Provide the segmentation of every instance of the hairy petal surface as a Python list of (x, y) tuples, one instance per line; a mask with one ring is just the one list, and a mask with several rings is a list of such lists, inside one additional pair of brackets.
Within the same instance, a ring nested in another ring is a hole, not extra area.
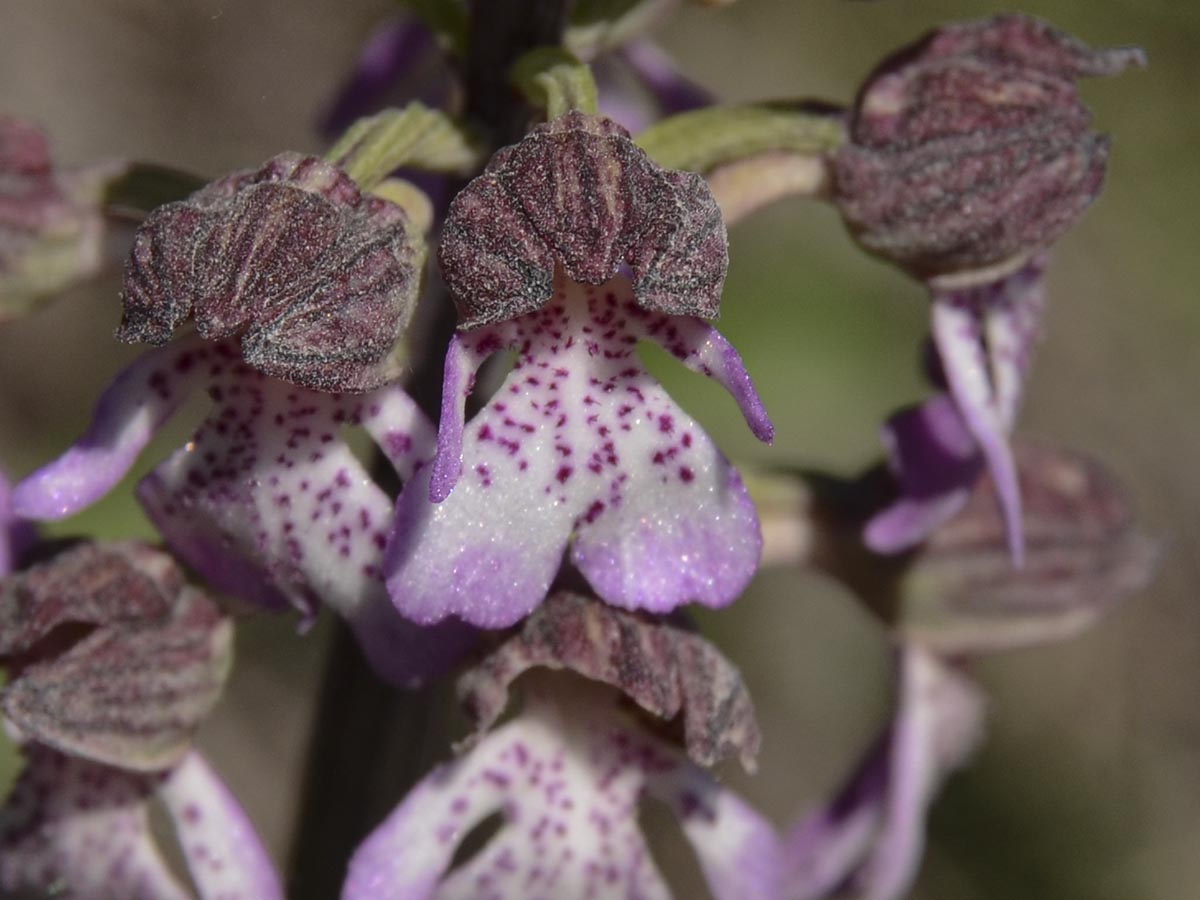
[(852, 897), (864, 900), (899, 900), (906, 895), (917, 873), (923, 851), (927, 810), (948, 774), (962, 766), (980, 739), (984, 706), (980, 691), (963, 675), (913, 643), (900, 649), (898, 706), (892, 722), (871, 749), (852, 778), (828, 806), (800, 821), (786, 842), (786, 895), (793, 900), (817, 900), (829, 897)]
[[(758, 435), (769, 439), (771, 427), (737, 353), (712, 328), (689, 318), (649, 313), (636, 304), (627, 280), (618, 278), (597, 289), (562, 278), (553, 304), (516, 320), (458, 335), (448, 354), (439, 447), (431, 479), (413, 478), (400, 498), (388, 562), (388, 585), (399, 609), (417, 622), (435, 622), (452, 613), (482, 627), (504, 627), (520, 619), (542, 600), (573, 536), (572, 559), (606, 601), (627, 608), (664, 612), (690, 600), (717, 607), (733, 601), (754, 573), (762, 544), (756, 514), (740, 478), (702, 430), (650, 376), (635, 355), (638, 339), (655, 340), (684, 362), (729, 387)], [(518, 354), (511, 373), (485, 408), (464, 426), (464, 410), (476, 367), (489, 355), (505, 348)]]
[(200, 334), (214, 341), (239, 335), (243, 357), (254, 369), (310, 389), (334, 392), (367, 392), (392, 380), (398, 372), (392, 350), (411, 317), (419, 285), (419, 268), (425, 249), (409, 235), (407, 217), (401, 207), (374, 195), (363, 195), (348, 175), (326, 161), (294, 154), (280, 154), (254, 172), (236, 172), (209, 185), (186, 200), (157, 208), (139, 228), (125, 269), (122, 322), (116, 333), (120, 340), (162, 344), (191, 315)]
[[(610, 697), (587, 685), (571, 685), (573, 692), (562, 700), (532, 692), (521, 717), (489, 735), (460, 760), (442, 767), (427, 777), (354, 854), (343, 900), (494, 898), (670, 898), (668, 891), (637, 825), (639, 802), (645, 794), (659, 799), (675, 816), (698, 854), (710, 887), (719, 900), (778, 897), (778, 845), (773, 830), (758, 815), (672, 747), (646, 733), (615, 711)], [(458, 844), (471, 829), (498, 811), (505, 822), (483, 849), (463, 865), (447, 873)]]
[(558, 591), (525, 620), (518, 631), (458, 679), (458, 694), (479, 735), (492, 726), (506, 709), (512, 684), (532, 668), (565, 669), (619, 689), (646, 711), (666, 721), (679, 720), (682, 724), (684, 743), (691, 760), (707, 767), (735, 755), (747, 771), (754, 772), (761, 737), (750, 696), (738, 670), (710, 643), (682, 623), (616, 609), (591, 597)]
[(727, 235), (720, 211), (704, 180), (695, 173), (668, 171), (655, 164), (612, 120), (573, 111), (532, 130), (522, 141), (496, 153), (483, 173), (456, 196), (449, 209), (438, 257), (444, 278), (459, 308), (460, 328), (473, 328), (536, 312), (555, 298), (557, 267), (575, 282), (600, 285), (615, 277), (623, 264), (631, 269), (633, 294), (645, 309), (673, 315), (717, 316), (728, 259)]
[(1145, 54), (1134, 48), (1093, 50), (1071, 36), (1023, 14), (1005, 14), (988, 19), (942, 27), (887, 59), (867, 80), (856, 103), (848, 141), (832, 158), (835, 199), (852, 233), (866, 249), (889, 259), (924, 281), (977, 282), (979, 273), (991, 272), (984, 280), (1006, 273), (1063, 235), (1101, 191), (1108, 156), (1109, 140), (1091, 130), (1091, 114), (1079, 97), (1076, 82), (1079, 77), (1116, 74), (1128, 66), (1145, 64)]

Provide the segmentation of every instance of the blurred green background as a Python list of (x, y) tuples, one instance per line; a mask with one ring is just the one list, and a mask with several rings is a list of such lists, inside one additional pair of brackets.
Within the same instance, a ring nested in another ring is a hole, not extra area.
[[(1200, 401), (1198, 202), (1200, 5), (1159, 0), (1058, 0), (1021, 6), (1096, 45), (1139, 44), (1149, 53), (1150, 69), (1083, 85), (1100, 129), (1115, 136), (1106, 194), (1057, 248), (1051, 269), (1048, 323), (1020, 430), (1097, 454), (1126, 482), (1146, 529), (1167, 540), (1165, 566), (1150, 591), (1077, 640), (989, 659), (976, 670), (992, 698), (987, 742), (969, 769), (952, 780), (936, 812), (917, 898), (1078, 900), (1189, 900), (1200, 895), (1200, 554)], [(281, 149), (321, 150), (313, 122), (371, 30), (391, 9), (385, 0), (172, 0), (4, 0), (0, 5), (0, 110), (36, 117), (48, 127), (63, 164), (126, 156), (167, 162), (211, 174), (255, 164)], [(761, 463), (805, 464), (849, 475), (879, 456), (878, 426), (888, 411), (923, 395), (915, 358), (928, 311), (920, 288), (854, 249), (831, 209), (791, 200), (735, 228), (722, 327), (744, 355), (778, 427), (776, 446), (758, 447), (719, 388), (664, 366), (662, 376), (735, 457)], [(727, 776), (778, 823), (785, 824), (835, 786), (887, 714), (887, 644), (875, 625), (838, 589), (811, 576), (785, 571), (766, 573), (731, 611), (704, 617), (704, 626), (743, 668), (759, 708), (766, 741), (758, 777)], [(923, 0), (743, 0), (726, 10), (686, 9), (660, 33), (687, 73), (727, 100), (814, 96), (847, 103), (874, 62), (940, 21), (985, 15), (1007, 8), (990, 3)], [(98, 390), (133, 353), (108, 339), (119, 312), (115, 275), (0, 330), (0, 465), (20, 477), (63, 447), (83, 428)], [(239, 635), (241, 657), (228, 699), (202, 733), (203, 742), (283, 859), (326, 632), (295, 639), (293, 622), (248, 622)], [(123, 536), (150, 533), (126, 493), (55, 529)], [(152, 461), (183, 438), (176, 429), (144, 457)]]

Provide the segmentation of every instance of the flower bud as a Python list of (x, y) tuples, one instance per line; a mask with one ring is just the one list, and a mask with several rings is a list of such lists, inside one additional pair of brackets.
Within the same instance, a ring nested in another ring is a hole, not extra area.
[(1061, 236), (1094, 200), (1102, 186), (1108, 154), (1108, 139), (1091, 130), (1091, 116), (1078, 95), (1076, 81), (1079, 77), (1116, 74), (1130, 65), (1145, 65), (1145, 55), (1137, 48), (1093, 50), (1073, 37), (1025, 15), (1009, 14), (986, 20), (943, 27), (889, 58), (871, 75), (858, 96), (848, 141), (833, 158), (835, 200), (853, 235), (864, 248), (895, 263), (919, 279), (949, 284), (991, 279), (1014, 268)]

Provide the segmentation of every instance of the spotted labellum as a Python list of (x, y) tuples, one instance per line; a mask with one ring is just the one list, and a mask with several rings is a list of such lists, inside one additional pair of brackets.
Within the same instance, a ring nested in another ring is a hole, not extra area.
[[(713, 198), (698, 175), (660, 170), (610, 121), (574, 112), (537, 129), (519, 144), (501, 151), (451, 205), (439, 257), (446, 283), (459, 306), (460, 330), (447, 352), (437, 456), (431, 469), (409, 483), (400, 499), (388, 560), (390, 593), (402, 613), (419, 622), (435, 622), (453, 613), (482, 628), (514, 624), (543, 600), (569, 543), (572, 562), (604, 600), (621, 607), (665, 612), (687, 601), (722, 607), (738, 596), (755, 571), (762, 546), (757, 517), (741, 479), (697, 424), (646, 371), (635, 353), (639, 340), (655, 341), (685, 365), (717, 380), (733, 394), (756, 436), (771, 441), (772, 427), (738, 353), (715, 329), (695, 316), (717, 314), (727, 255), (724, 227)], [(485, 407), (466, 424), (465, 409), (479, 365), (500, 350), (516, 354), (511, 371)]]
[(393, 351), (410, 318), (417, 295), (422, 250), (409, 235), (407, 217), (400, 207), (379, 197), (364, 195), (345, 173), (318, 158), (283, 153), (254, 172), (237, 172), (210, 184), (184, 201), (160, 207), (139, 229), (125, 271), (123, 318), (116, 335), (123, 341), (162, 344), (191, 316), (200, 335), (211, 340), (239, 337), (242, 356), (254, 369), (305, 388), (330, 392), (362, 392), (381, 386), (397, 374)]
[[(459, 680), (460, 695), (481, 730), (490, 728), (507, 704), (509, 687), (519, 675), (523, 705), (515, 719), (470, 741), (464, 755), (429, 775), (355, 853), (343, 895), (348, 900), (387, 897), (671, 897), (639, 826), (639, 808), (650, 798), (665, 806), (691, 843), (713, 896), (719, 899), (780, 896), (780, 846), (771, 825), (695, 763), (698, 756), (708, 765), (731, 753), (752, 760), (759, 737), (749, 700), (738, 674), (713, 647), (685, 629), (611, 607), (585, 595), (557, 594), (526, 620), (521, 629)], [(503, 819), (499, 829), (475, 856), (451, 869), (455, 852), (468, 833), (497, 813)], [(662, 719), (680, 718), (691, 758), (676, 745)], [(646, 715), (636, 718), (621, 708), (614, 688), (626, 693)], [(585, 676), (587, 681), (542, 670), (559, 669)]]
[(361, 428), (372, 438), (400, 477), (409, 478), (433, 453), (432, 429), (406, 393), (395, 383), (363, 395), (340, 395), (305, 390), (262, 374), (244, 363), (231, 340), (209, 345), (194, 335), (148, 353), (125, 369), (101, 397), (90, 428), (63, 456), (27, 477), (13, 491), (13, 510), (33, 520), (59, 520), (86, 508), (114, 488), (133, 465), (142, 450), (195, 390), (206, 390), (212, 407), (190, 440), (152, 470), (138, 487), (138, 498), (172, 550), (218, 588), (273, 611), (295, 608), (308, 620), (324, 605), (346, 618), (377, 671), (395, 683), (407, 683), (440, 666), (443, 647), (451, 656), (469, 634), (452, 622), (442, 628), (447, 641), (428, 640), (421, 630), (396, 614), (384, 588), (382, 563), (393, 503), (369, 475), (342, 434), (345, 429)]

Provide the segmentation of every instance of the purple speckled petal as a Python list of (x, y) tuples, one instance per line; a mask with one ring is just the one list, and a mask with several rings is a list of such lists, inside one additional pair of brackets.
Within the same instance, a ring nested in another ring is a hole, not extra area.
[[(697, 320), (648, 312), (637, 305), (628, 281), (619, 277), (597, 288), (561, 279), (553, 302), (500, 328), (487, 327), (459, 336), (448, 355), (442, 432), (431, 494), (444, 500), (430, 505), (421, 478), (413, 479), (399, 501), (395, 533), (388, 557), (389, 588), (400, 611), (417, 622), (434, 622), (451, 613), (481, 627), (504, 627), (520, 619), (543, 599), (571, 534), (576, 534), (575, 560), (605, 600), (621, 606), (666, 611), (690, 600), (721, 607), (739, 594), (757, 567), (762, 542), (755, 512), (736, 473), (705, 434), (646, 371), (635, 353), (639, 338), (657, 340), (682, 361), (724, 383), (738, 399), (757, 434), (769, 438), (771, 428), (737, 354), (716, 332)], [(512, 371), (487, 406), (464, 427), (459, 424), (474, 368), (488, 355), (503, 348), (518, 353)]]
[(924, 845), (925, 816), (947, 775), (962, 766), (980, 738), (984, 702), (978, 689), (963, 675), (913, 643), (901, 648), (898, 709), (892, 722), (875, 744), (849, 783), (828, 806), (800, 822), (787, 842), (787, 896), (796, 900), (817, 900), (844, 886), (862, 900), (898, 900), (906, 895), (917, 873)]
[(31, 896), (49, 895), (87, 900), (187, 900), (190, 896), (159, 853), (149, 826), (147, 804), (161, 777), (131, 773), (70, 757), (33, 743), (24, 749), (28, 761), (0, 815), (0, 888), (7, 897), (20, 890)]
[(191, 441), (161, 464), (138, 486), (139, 499), (172, 549), (217, 587), (276, 610), (293, 606), (311, 616), (321, 602), (348, 619), (377, 672), (395, 683), (410, 684), (432, 664), (436, 668), (464, 647), (465, 629), (451, 624), (438, 631), (447, 641), (402, 619), (389, 601), (382, 580), (381, 561), (392, 514), (392, 502), (370, 477), (339, 432), (346, 426), (364, 427), (401, 475), (409, 478), (433, 454), (433, 429), (406, 393), (396, 384), (362, 395), (337, 395), (309, 391), (259, 373), (241, 362), (230, 343), (200, 348), (214, 407)]
[(779, 836), (767, 820), (732, 792), (719, 786), (710, 775), (695, 766), (684, 764), (652, 772), (647, 778), (647, 793), (665, 804), (678, 820), (686, 838), (692, 844), (713, 896), (719, 900), (780, 897), (783, 878), (782, 855)]
[[(688, 368), (713, 379), (727, 389), (737, 403), (751, 431), (762, 442), (769, 444), (774, 440), (774, 427), (740, 355), (730, 342), (713, 326), (697, 318), (686, 317), (641, 316), (642, 333), (638, 336), (657, 342)], [(630, 312), (636, 322), (637, 313)]]
[[(644, 792), (660, 798), (676, 817), (699, 854), (717, 900), (774, 896), (779, 847), (767, 824), (672, 747), (646, 733), (615, 711), (610, 696), (592, 686), (572, 684), (569, 696), (553, 697), (531, 692), (521, 717), (489, 735), (466, 756), (431, 773), (360, 847), (351, 862), (342, 900), (404, 900), (495, 897), (501, 900), (538, 897), (669, 898), (670, 894), (637, 826), (638, 806)], [(456, 848), (472, 828), (499, 811), (505, 823), (477, 855), (447, 874)], [(539, 688), (564, 686), (539, 683)]]
[(948, 385), (968, 430), (978, 443), (997, 488), (997, 497), (1003, 508), (1008, 526), (1008, 538), (1015, 565), (1021, 566), (1024, 554), (1020, 489), (1014, 459), (1007, 439), (1011, 425), (996, 402), (981, 327), (981, 317), (973, 296), (965, 292), (937, 298), (933, 304), (932, 331), (946, 375)]
[(189, 339), (147, 353), (122, 371), (101, 396), (87, 432), (61, 457), (22, 480), (12, 492), (12, 509), (17, 515), (36, 520), (56, 520), (75, 514), (105, 496), (129, 470), (144, 447), (192, 391), (199, 374), (194, 365), (199, 339)]
[(201, 900), (275, 900), (284, 896), (274, 865), (248, 817), (229, 790), (198, 753), (192, 752), (162, 782), (158, 792), (174, 823), (179, 841)]
[(919, 406), (904, 410), (892, 416), (884, 428), (884, 441), (888, 448), (889, 465), (899, 485), (900, 495), (894, 503), (873, 517), (866, 525), (863, 538), (867, 546), (879, 553), (898, 553), (910, 548), (923, 540), (935, 529), (958, 513), (966, 503), (983, 469), (983, 460), (975, 440), (966, 429), (959, 412), (950, 396), (942, 394), (931, 398)]

